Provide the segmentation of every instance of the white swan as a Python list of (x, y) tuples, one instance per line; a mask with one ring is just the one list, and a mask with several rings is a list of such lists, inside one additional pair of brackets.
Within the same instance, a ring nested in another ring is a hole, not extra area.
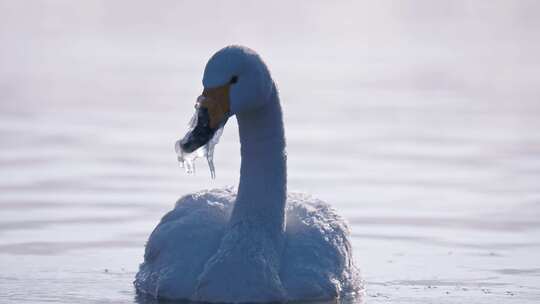
[(277, 90), (265, 64), (255, 52), (245, 47), (229, 46), (217, 52), (207, 63), (203, 77), (204, 93), (196, 126), (181, 142), (183, 151), (192, 152), (208, 142), (217, 128), (223, 126), (229, 115), (236, 115), (241, 141), (241, 176), (237, 194), (232, 188), (207, 190), (185, 196), (178, 200), (174, 209), (165, 215), (152, 233), (147, 243), (144, 259), (134, 283), (138, 291), (158, 298), (213, 302), (278, 302), (296, 300), (325, 300), (338, 298), (345, 293), (356, 291), (360, 282), (353, 262), (347, 225), (330, 206), (321, 201), (302, 194), (286, 194), (286, 164), (285, 141), (281, 107)]

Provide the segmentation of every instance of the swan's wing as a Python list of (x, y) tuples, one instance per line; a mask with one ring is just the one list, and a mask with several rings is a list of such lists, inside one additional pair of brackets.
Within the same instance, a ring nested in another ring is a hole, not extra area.
[(178, 200), (174, 209), (169, 212), (163, 217), (150, 236), (146, 245), (144, 260), (136, 277), (135, 284), (138, 290), (158, 297), (175, 298), (189, 297), (193, 292), (196, 279), (209, 257), (216, 252), (223, 234), (224, 229), (228, 221), (235, 193), (230, 189), (215, 189), (187, 195)]
[(347, 223), (328, 204), (307, 195), (294, 193), (288, 195), (286, 214), (287, 218), (286, 229), (286, 243), (281, 273), (283, 283), (291, 299), (314, 298), (323, 298), (336, 297), (352, 287), (344, 285), (355, 284), (357, 273), (353, 263), (351, 245), (349, 239), (349, 229)]
[(173, 243), (179, 245), (188, 245), (186, 244), (179, 244), (177, 237), (196, 239), (197, 235), (203, 235), (215, 230), (225, 224), (228, 219), (234, 198), (234, 194), (228, 189), (216, 189), (203, 191), (183, 196), (177, 201), (174, 209), (165, 214), (150, 236), (146, 245), (145, 256), (145, 262), (154, 260), (159, 254), (161, 250), (168, 249), (167, 243)]

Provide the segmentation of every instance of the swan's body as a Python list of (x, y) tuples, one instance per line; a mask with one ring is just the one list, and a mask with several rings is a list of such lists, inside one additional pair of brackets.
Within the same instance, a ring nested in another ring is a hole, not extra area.
[[(271, 272), (276, 268), (266, 258), (274, 252), (264, 252), (269, 249), (273, 251), (271, 244), (264, 244), (266, 238), (257, 236), (257, 227), (244, 227), (255, 231), (246, 242), (240, 249), (242, 254), (230, 257), (237, 260), (227, 266), (227, 271), (220, 276), (209, 278), (204, 275), (205, 266), (214, 255), (220, 256), (219, 252), (222, 241), (228, 233), (229, 222), (236, 196), (233, 188), (204, 191), (181, 198), (174, 209), (165, 215), (150, 237), (145, 254), (145, 260), (137, 276), (137, 288), (157, 296), (170, 299), (212, 300), (211, 295), (224, 302), (263, 301), (282, 299), (294, 300), (307, 299), (330, 299), (338, 297), (342, 292), (354, 290), (355, 275), (350, 254), (350, 247), (347, 227), (333, 209), (323, 202), (301, 194), (289, 194), (287, 200), (285, 242), (277, 275)], [(200, 285), (204, 286), (207, 281), (215, 280), (215, 294), (201, 294), (198, 290)], [(243, 270), (247, 263), (253, 263), (256, 267)], [(227, 238), (236, 239), (234, 233)]]
[[(140, 267), (135, 283), (138, 290), (160, 298), (215, 302), (267, 302), (297, 300), (332, 299), (339, 297), (343, 292), (354, 291), (357, 283), (357, 274), (353, 263), (347, 225), (327, 204), (305, 195), (287, 194), (285, 140), (281, 108), (276, 88), (264, 63), (253, 51), (240, 47), (228, 47), (215, 54), (206, 66), (203, 82), (205, 88), (224, 88), (226, 92), (223, 102), (237, 118), (240, 132), (242, 164), (240, 182), (237, 193), (231, 189), (205, 191), (180, 198), (172, 212), (166, 214), (150, 236), (146, 249), (144, 262)], [(238, 78), (238, 84), (227, 84), (232, 77)], [(220, 115), (210, 114), (211, 120)]]

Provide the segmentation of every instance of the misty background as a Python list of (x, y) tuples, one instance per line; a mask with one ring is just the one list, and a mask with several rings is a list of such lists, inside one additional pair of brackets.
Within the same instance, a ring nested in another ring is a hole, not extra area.
[[(537, 1), (337, 1), (296, 1), (292, 3), (251, 1), (163, 1), (158, 5), (150, 5), (144, 1), (92, 1), (78, 2), (58, 1), (1, 1), (0, 53), (2, 96), (2, 107), (10, 109), (30, 107), (36, 104), (49, 107), (88, 106), (105, 103), (110, 106), (144, 106), (149, 103), (162, 107), (172, 106), (171, 99), (199, 92), (202, 69), (207, 59), (213, 52), (228, 44), (243, 44), (259, 51), (268, 62), (283, 92), (294, 91), (299, 85), (307, 87), (305, 94), (314, 94), (331, 81), (332, 86), (373, 89), (449, 91), (495, 103), (520, 107), (524, 100), (538, 99), (539, 78), (534, 75), (538, 69), (540, 6)], [(130, 101), (112, 98), (115, 94), (131, 96)], [(148, 80), (161, 80), (149, 86)]]

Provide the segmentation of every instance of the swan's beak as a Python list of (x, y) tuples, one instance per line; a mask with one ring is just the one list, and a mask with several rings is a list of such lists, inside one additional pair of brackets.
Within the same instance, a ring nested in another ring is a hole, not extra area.
[(180, 142), (181, 149), (186, 153), (191, 153), (208, 143), (212, 139), (215, 132), (225, 124), (230, 115), (229, 106), (228, 90), (225, 98), (219, 98), (219, 96), (211, 97), (210, 94), (205, 94), (207, 90), (198, 98), (196, 106), (196, 123)]
[(230, 110), (229, 98), (224, 98), (224, 100), (221, 100), (209, 97), (200, 96), (199, 100), (200, 108), (207, 109), (209, 118), (209, 127), (213, 129), (217, 129), (228, 117)]

